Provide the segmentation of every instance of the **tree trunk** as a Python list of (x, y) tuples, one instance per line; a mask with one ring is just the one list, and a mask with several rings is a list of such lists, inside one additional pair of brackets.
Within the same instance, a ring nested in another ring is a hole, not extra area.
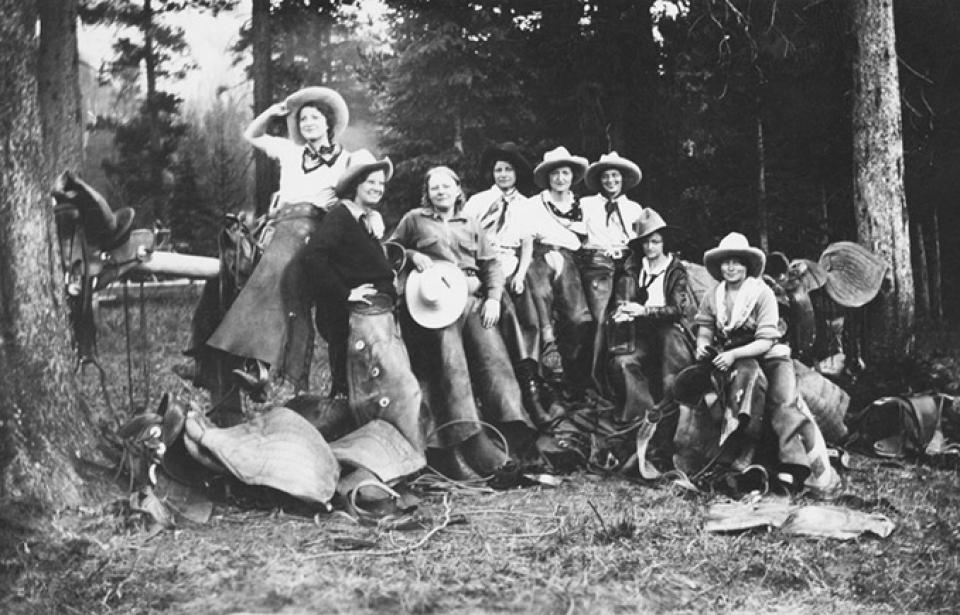
[(44, 187), (52, 185), (54, 178), (64, 170), (79, 171), (82, 162), (83, 140), (83, 124), (79, 78), (79, 57), (77, 39), (77, 0), (39, 0), (39, 14), (41, 25), (41, 33), (38, 64), (38, 80), (39, 100), (45, 159)]
[(765, 252), (769, 252), (769, 233), (767, 201), (765, 155), (764, 140), (764, 132), (762, 114), (762, 99), (758, 94), (756, 109), (756, 145), (758, 161), (757, 190), (757, 207), (759, 246)]
[(942, 271), (940, 235), (938, 209), (935, 205), (932, 212), (931, 229), (930, 235), (932, 247), (930, 259), (930, 283), (931, 305), (933, 316), (938, 323), (942, 322), (943, 318), (942, 283)]
[(884, 285), (877, 300), (868, 307), (866, 353), (869, 361), (885, 361), (901, 358), (912, 350), (914, 334), (914, 286), (910, 256), (909, 223), (903, 184), (903, 147), (892, 0), (854, 0), (852, 4), (857, 41), (854, 69), (853, 137), (854, 163), (854, 203), (859, 242), (884, 259), (889, 267)]
[(921, 322), (929, 321), (931, 314), (930, 306), (931, 308), (929, 289), (929, 285), (928, 262), (925, 248), (923, 226), (919, 223), (915, 223), (911, 225), (914, 233), (912, 243), (915, 247), (916, 265), (915, 271), (916, 275), (915, 285), (916, 293), (916, 304), (918, 313), (918, 317)]
[(0, 374), (0, 497), (29, 498), (53, 507), (80, 504), (84, 495), (84, 485), (73, 466), (82, 452), (94, 449), (89, 420), (80, 412), (75, 378), (72, 372), (66, 312), (58, 282), (52, 209), (42, 181), (43, 159), (36, 73), (38, 46), (35, 32), (36, 2), (19, 0), (0, 0), (0, 61), (4, 67), (4, 78), (0, 80), (0, 177)]
[[(252, 76), (254, 84), (254, 116), (258, 115), (273, 103), (273, 89), (271, 65), (272, 39), (270, 16), (270, 0), (252, 0), (252, 53), (253, 57)], [(278, 181), (275, 163), (258, 149), (254, 151), (255, 172), (255, 210), (258, 216), (267, 212), (272, 194), (277, 189)]]

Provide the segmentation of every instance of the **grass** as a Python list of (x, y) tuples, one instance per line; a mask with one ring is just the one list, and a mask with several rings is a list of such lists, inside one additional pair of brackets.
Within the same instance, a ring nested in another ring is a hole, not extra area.
[[(539, 487), (491, 493), (460, 489), (424, 493), (420, 509), (430, 520), (427, 530), (398, 531), (357, 524), (336, 512), (313, 517), (278, 508), (263, 511), (221, 502), (209, 523), (150, 535), (138, 520), (128, 517), (123, 493), (117, 490), (115, 500), (42, 518), (27, 506), (0, 508), (0, 612), (17, 613), (255, 613), (504, 612), (531, 613), (700, 612), (955, 612), (960, 606), (960, 486), (957, 468), (887, 463), (855, 456), (843, 493), (869, 511), (885, 514), (897, 523), (897, 530), (886, 540), (866, 537), (850, 542), (790, 537), (771, 530), (735, 535), (713, 535), (702, 530), (703, 509), (712, 497), (610, 476), (571, 475), (556, 489)], [(190, 306), (186, 301), (149, 306), (151, 393), (170, 390), (205, 403), (202, 394), (186, 389), (168, 370), (187, 341)], [(122, 309), (101, 311), (101, 350), (115, 407), (127, 398)], [(92, 409), (105, 419), (108, 413), (97, 395), (91, 369), (84, 382)], [(324, 367), (321, 355), (314, 383), (323, 387)], [(444, 523), (463, 514), (466, 524)]]

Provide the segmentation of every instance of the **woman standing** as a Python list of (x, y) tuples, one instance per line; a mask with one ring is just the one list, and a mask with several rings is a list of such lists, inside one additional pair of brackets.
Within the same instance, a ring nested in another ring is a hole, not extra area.
[(686, 269), (675, 256), (666, 251), (670, 228), (655, 210), (646, 208), (635, 225), (637, 237), (632, 244), (635, 250), (627, 262), (622, 282), (618, 285), (617, 305), (611, 316), (612, 323), (606, 337), (609, 353), (609, 377), (618, 402), (622, 403), (622, 419), (629, 421), (645, 416), (659, 400), (670, 395), (676, 375), (693, 361), (692, 321), (697, 308), (688, 286)]
[[(535, 433), (521, 403), (521, 395), (504, 342), (496, 327), (500, 317), (504, 275), (489, 236), (476, 219), (465, 216), (462, 211), (463, 197), (459, 178), (450, 168), (440, 166), (430, 169), (425, 176), (422, 207), (409, 211), (399, 223), (391, 239), (405, 247), (408, 262), (415, 268), (407, 282), (407, 314), (410, 318), (404, 325), (415, 373), (424, 383), (425, 396), (435, 427), (434, 437), (428, 445), (440, 450), (447, 468), (454, 468), (462, 460), (479, 475), (488, 476), (511, 471), (516, 466), (491, 441), (480, 425), (481, 419), (502, 429), (514, 449), (529, 443)], [(448, 318), (440, 318), (442, 310), (431, 311), (431, 306), (450, 304), (446, 299), (457, 294), (459, 288), (465, 298)], [(441, 274), (444, 268), (453, 268), (454, 275)], [(432, 280), (432, 286), (418, 280)]]
[[(265, 245), (263, 254), (254, 271), (207, 344), (234, 355), (255, 360), (252, 372), (244, 371), (238, 374), (246, 385), (260, 392), (267, 381), (267, 366), (299, 388), (307, 388), (310, 362), (313, 349), (313, 326), (310, 318), (311, 296), (307, 285), (303, 283), (301, 264), (296, 257), (310, 240), (327, 209), (336, 202), (334, 187), (346, 167), (347, 156), (335, 140), (347, 126), (349, 113), (345, 101), (336, 91), (324, 87), (309, 87), (301, 90), (267, 109), (251, 122), (243, 136), (251, 143), (280, 164), (280, 185), (261, 240)], [(286, 117), (289, 138), (266, 135), (266, 128), (274, 118)]]
[(393, 175), (393, 165), (388, 157), (378, 161), (368, 150), (362, 149), (350, 155), (349, 164), (335, 187), (340, 200), (327, 214), (314, 239), (305, 249), (303, 255), (305, 274), (318, 295), (323, 298), (330, 327), (328, 339), (331, 371), (334, 381), (346, 383), (352, 413), (359, 426), (375, 418), (383, 418), (395, 426), (418, 451), (425, 449), (419, 423), (421, 395), (394, 317), (397, 296), (394, 271), (384, 252), (377, 229), (382, 227), (378, 210), (386, 184)]

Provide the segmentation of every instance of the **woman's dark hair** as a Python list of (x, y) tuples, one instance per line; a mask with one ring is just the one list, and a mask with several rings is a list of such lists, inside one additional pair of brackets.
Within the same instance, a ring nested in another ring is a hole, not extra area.
[(297, 124), (299, 124), (301, 114), (304, 108), (311, 107), (320, 112), (325, 118), (327, 126), (327, 136), (330, 143), (334, 144), (334, 126), (331, 119), (333, 115), (332, 109), (315, 101), (309, 101), (301, 105), (297, 112)]
[(355, 201), (358, 187), (370, 177), (374, 172), (383, 172), (383, 169), (379, 168), (374, 168), (366, 173), (360, 174), (352, 178), (348, 183), (343, 186), (342, 190), (337, 191), (337, 198), (344, 199)]
[(664, 254), (669, 254), (672, 250), (674, 246), (674, 237), (669, 227), (656, 230), (643, 237), (636, 238), (630, 241), (629, 246), (636, 256), (638, 263), (643, 256), (642, 249), (642, 243), (654, 234), (658, 234), (662, 237), (664, 246), (663, 250)]

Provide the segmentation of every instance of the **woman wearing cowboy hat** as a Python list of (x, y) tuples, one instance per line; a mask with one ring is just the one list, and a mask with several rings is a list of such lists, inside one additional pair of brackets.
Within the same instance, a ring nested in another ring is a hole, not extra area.
[[(383, 196), (386, 182), (393, 176), (393, 165), (389, 158), (378, 160), (365, 148), (350, 154), (347, 167), (334, 188), (340, 201), (331, 208), (310, 244), (305, 248), (303, 258), (305, 273), (323, 307), (316, 316), (328, 319), (317, 325), (328, 331), (331, 376), (336, 390), (347, 392), (351, 416), (357, 428), (379, 418), (394, 426), (412, 447), (422, 454), (425, 448), (420, 418), (422, 394), (418, 382), (411, 369), (409, 358), (394, 315), (397, 297), (394, 270), (381, 244), (383, 226), (377, 209)], [(360, 467), (348, 478), (351, 485), (375, 476)], [(361, 489), (360, 495), (366, 497), (384, 496), (382, 492), (367, 493)], [(380, 450), (380, 457), (389, 454), (390, 450)]]
[[(246, 140), (280, 163), (279, 189), (261, 240), (267, 244), (261, 259), (218, 328), (208, 341), (208, 345), (238, 356), (255, 360), (254, 374), (239, 370), (235, 372), (245, 385), (261, 396), (267, 380), (266, 366), (271, 366), (297, 388), (307, 388), (310, 362), (313, 348), (313, 326), (310, 320), (311, 299), (306, 285), (301, 283), (301, 269), (296, 257), (309, 241), (326, 210), (336, 202), (334, 186), (346, 167), (347, 156), (335, 140), (346, 127), (349, 117), (346, 103), (336, 91), (324, 87), (310, 87), (295, 92), (284, 101), (273, 105), (253, 120), (244, 133)], [(266, 135), (266, 129), (271, 120), (286, 116), (288, 138)]]
[(562, 372), (554, 372), (554, 377), (565, 375), (564, 379), (574, 395), (581, 396), (590, 383), (590, 370), (595, 324), (586, 300), (581, 278), (573, 256), (581, 247), (581, 241), (586, 232), (579, 200), (572, 191), (573, 186), (582, 180), (587, 168), (586, 158), (570, 154), (566, 148), (561, 146), (545, 153), (542, 161), (534, 168), (534, 181), (543, 191), (527, 200), (527, 208), (534, 237), (534, 257), (527, 277), (542, 321), (547, 321), (556, 315), (555, 333), (563, 367)]
[(586, 237), (581, 255), (581, 271), (585, 291), (592, 315), (599, 323), (605, 315), (614, 286), (614, 279), (622, 270), (629, 252), (627, 244), (637, 236), (634, 229), (644, 209), (641, 205), (628, 198), (624, 193), (639, 184), (642, 177), (641, 169), (631, 161), (612, 151), (590, 165), (585, 176), (585, 183), (590, 190), (598, 193), (580, 200), (586, 231)]
[[(802, 489), (809, 476), (815, 483), (832, 476), (822, 436), (808, 411), (804, 413), (799, 404), (796, 376), (788, 346), (780, 342), (779, 313), (774, 293), (761, 278), (766, 258), (762, 251), (751, 246), (741, 233), (729, 233), (717, 246), (704, 252), (704, 266), (720, 284), (705, 295), (694, 322), (698, 327), (695, 356), (698, 361), (709, 361), (716, 372), (730, 380), (726, 387), (727, 430), (722, 437), (739, 445), (733, 467), (734, 471), (759, 470), (751, 475), (767, 476), (766, 468), (772, 468), (774, 485), (792, 492)], [(685, 378), (686, 370), (678, 376), (678, 385)], [(765, 397), (763, 393), (763, 379), (766, 383)]]
[(500, 316), (504, 277), (488, 234), (476, 219), (462, 215), (463, 196), (458, 175), (446, 167), (435, 167), (426, 172), (422, 207), (411, 210), (402, 218), (391, 239), (406, 248), (407, 261), (413, 265), (405, 287), (406, 313), (410, 318), (403, 324), (415, 372), (421, 380), (435, 427), (430, 443), (446, 471), (464, 479), (464, 463), (481, 476), (490, 476), (514, 467), (504, 453), (494, 446), (480, 424), (480, 419), (498, 426), (505, 433), (513, 449), (528, 444), (535, 432), (521, 402), (521, 395), (504, 342), (496, 326)]
[(627, 261), (622, 283), (618, 285), (617, 306), (611, 315), (612, 322), (606, 338), (611, 354), (609, 361), (609, 378), (617, 401), (623, 404), (622, 418), (629, 421), (645, 416), (661, 398), (670, 397), (675, 376), (693, 361), (692, 322), (698, 308), (689, 287), (686, 269), (677, 258), (665, 250), (671, 229), (656, 211), (647, 207), (636, 223), (637, 238), (630, 244), (635, 250)]
[(532, 261), (533, 239), (525, 197), (517, 187), (532, 178), (531, 167), (513, 142), (488, 146), (481, 155), (481, 168), (493, 177), (493, 186), (470, 197), (464, 206), (463, 213), (466, 217), (477, 219), (490, 236), (497, 251), (497, 259), (507, 279), (507, 292), (503, 294), (499, 327), (511, 357), (523, 395), (523, 404), (536, 424), (547, 422), (546, 413), (541, 405), (538, 379), (541, 339), (553, 340), (552, 324), (541, 322), (532, 294), (525, 281)]

